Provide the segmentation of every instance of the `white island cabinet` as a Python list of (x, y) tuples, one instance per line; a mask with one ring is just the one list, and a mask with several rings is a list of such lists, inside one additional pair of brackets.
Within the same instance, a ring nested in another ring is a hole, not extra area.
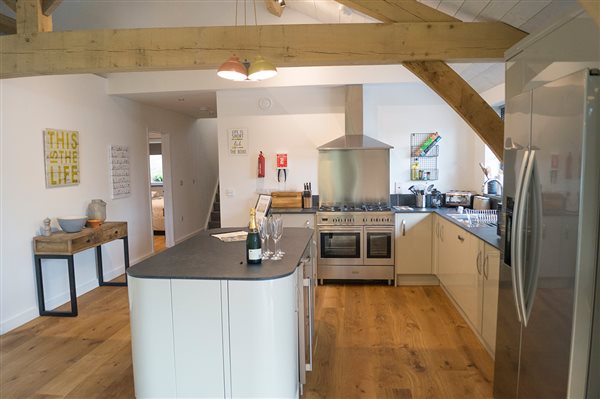
[(305, 328), (298, 320), (304, 318), (303, 281), (303, 268), (310, 254), (312, 231), (303, 228), (285, 229), (282, 245), (288, 259), (280, 261), (265, 261), (260, 265), (247, 266), (243, 259), (245, 243), (223, 243), (205, 234), (200, 234), (162, 253), (128, 269), (130, 318), (135, 393), (138, 398), (298, 398), (300, 393), (299, 363), (304, 367), (304, 352), (300, 356), (299, 328)]

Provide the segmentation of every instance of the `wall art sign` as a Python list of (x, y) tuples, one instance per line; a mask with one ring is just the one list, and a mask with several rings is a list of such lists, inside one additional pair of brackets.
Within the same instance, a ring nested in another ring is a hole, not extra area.
[(236, 128), (234, 129), (228, 129), (228, 137), (229, 155), (247, 155), (248, 141), (248, 128)]
[(79, 132), (75, 131), (46, 128), (43, 133), (44, 139), (45, 172), (46, 178), (46, 188), (75, 185), (80, 184), (79, 151)]
[(130, 195), (130, 179), (129, 156), (128, 146), (124, 145), (110, 145), (109, 149), (110, 167), (111, 183), (112, 197), (113, 199), (126, 197)]

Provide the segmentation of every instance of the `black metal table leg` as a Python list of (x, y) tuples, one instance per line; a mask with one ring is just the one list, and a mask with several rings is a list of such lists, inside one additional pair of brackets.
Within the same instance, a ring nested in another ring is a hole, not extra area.
[[(37, 287), (39, 312), (40, 316), (63, 316), (74, 317), (78, 315), (76, 290), (75, 286), (74, 265), (73, 255), (34, 255), (35, 261), (36, 279)], [(45, 305), (43, 286), (42, 269), (42, 259), (62, 259), (67, 260), (70, 292), (71, 310), (70, 312), (66, 311), (50, 311), (46, 310)]]
[[(103, 275), (103, 265), (102, 260), (101, 245), (96, 247), (96, 260), (99, 286), (127, 286), (127, 276), (126, 271), (125, 274), (125, 282), (105, 282)], [(124, 255), (125, 271), (129, 266), (129, 260), (128, 237), (126, 236), (122, 238), (124, 247)]]

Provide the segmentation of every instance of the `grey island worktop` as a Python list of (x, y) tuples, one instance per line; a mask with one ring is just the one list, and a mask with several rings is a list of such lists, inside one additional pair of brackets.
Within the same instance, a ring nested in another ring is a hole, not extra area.
[(245, 248), (245, 242), (222, 242), (210, 234), (243, 230), (239, 228), (229, 228), (204, 231), (127, 269), (127, 274), (132, 277), (141, 278), (168, 279), (244, 280), (264, 280), (275, 279), (287, 276), (294, 272), (304, 251), (309, 244), (313, 231), (305, 228), (285, 228), (280, 244), (282, 250), (286, 253), (282, 260), (275, 261), (269, 260), (264, 261), (259, 265), (246, 265)]

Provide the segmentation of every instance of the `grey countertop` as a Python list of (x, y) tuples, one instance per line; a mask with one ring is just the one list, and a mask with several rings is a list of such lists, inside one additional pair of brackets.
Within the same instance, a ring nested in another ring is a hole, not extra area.
[[(454, 219), (447, 214), (457, 213), (457, 208), (422, 208), (410, 207), (412, 208), (403, 210), (393, 209), (394, 213), (435, 213), (441, 216), (445, 219), (453, 223), (481, 239), (498, 249), (500, 248), (500, 237), (496, 235), (496, 227), (470, 227)], [(271, 213), (292, 214), (308, 214), (315, 213), (318, 211), (317, 207), (307, 209), (299, 208), (271, 208)]]
[(310, 208), (270, 208), (270, 213), (273, 214), (315, 214), (318, 210), (318, 206)]
[(303, 228), (285, 228), (280, 245), (285, 254), (283, 259), (278, 261), (266, 260), (258, 265), (246, 265), (245, 241), (237, 242), (222, 242), (210, 234), (243, 230), (240, 228), (227, 228), (210, 230), (201, 232), (182, 242), (127, 269), (127, 274), (132, 277), (141, 278), (174, 279), (261, 280), (275, 279), (287, 276), (294, 272), (307, 245), (309, 244), (314, 230)]

